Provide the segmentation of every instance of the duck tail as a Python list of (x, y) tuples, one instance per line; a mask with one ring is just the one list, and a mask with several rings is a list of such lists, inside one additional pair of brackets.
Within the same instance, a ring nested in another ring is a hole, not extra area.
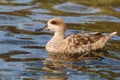
[(102, 39), (105, 44), (112, 36), (113, 36), (117, 34), (117, 32), (113, 32), (109, 34), (108, 35), (103, 37)]
[(92, 49), (95, 50), (103, 47), (108, 40), (113, 36), (117, 34), (117, 32), (113, 32), (108, 35), (103, 37), (94, 44), (91, 46), (93, 46)]
[(117, 32), (113, 32), (111, 33), (107, 36), (108, 38), (108, 39), (117, 34)]

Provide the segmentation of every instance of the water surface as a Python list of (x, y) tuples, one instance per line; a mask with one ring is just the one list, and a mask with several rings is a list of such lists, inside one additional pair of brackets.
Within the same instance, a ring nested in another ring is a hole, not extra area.
[[(86, 0), (43, 0), (45, 1), (39, 0), (1, 0), (0, 3), (0, 80), (120, 80), (120, 14), (120, 0), (90, 0), (92, 1)], [(35, 32), (35, 30), (43, 27), (47, 21), (49, 19), (54, 17), (58, 17), (62, 18), (65, 22), (68, 28), (66, 35), (83, 32), (105, 32), (105, 34), (107, 34), (111, 32), (116, 31), (118, 32), (116, 36), (112, 37), (107, 43), (103, 51), (94, 52), (94, 55), (83, 55), (85, 56), (77, 55), (73, 56), (65, 55), (64, 56), (48, 55), (45, 49), (45, 46), (48, 41), (52, 36), (53, 34), (50, 32), (46, 31), (38, 33), (39, 32)]]

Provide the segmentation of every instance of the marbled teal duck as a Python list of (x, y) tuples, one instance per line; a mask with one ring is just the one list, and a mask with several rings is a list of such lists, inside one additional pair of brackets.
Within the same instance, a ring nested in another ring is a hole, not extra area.
[[(53, 18), (49, 20), (48, 21), (46, 26), (50, 31), (54, 31), (54, 35), (51, 39), (46, 45), (45, 47), (48, 52), (63, 53), (80, 53), (89, 52), (94, 50), (101, 49), (109, 39), (117, 33), (118, 32), (113, 32), (109, 34), (106, 36), (103, 35), (103, 33), (96, 33), (98, 32), (93, 33), (77, 34), (73, 34), (67, 37), (64, 36), (66, 35), (64, 35), (67, 28), (63, 20), (59, 18)], [(40, 29), (36, 30), (39, 31), (39, 30)]]

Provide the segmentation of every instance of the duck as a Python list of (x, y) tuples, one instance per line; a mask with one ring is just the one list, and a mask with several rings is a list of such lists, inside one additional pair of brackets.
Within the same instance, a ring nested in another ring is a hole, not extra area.
[[(113, 36), (116, 35), (117, 32), (113, 32), (108, 34), (109, 35), (104, 36), (106, 35), (102, 35), (105, 33), (96, 32), (90, 33), (84, 33), (72, 34), (69, 36), (65, 37), (65, 34), (67, 27), (63, 19), (59, 18), (52, 18), (47, 21), (47, 25), (44, 27), (42, 28), (47, 29), (48, 29), (53, 32), (54, 32), (54, 36), (49, 40), (45, 47), (46, 51), (53, 53), (68, 53), (66, 54), (73, 53), (71, 54), (78, 53), (82, 53), (94, 51), (100, 49), (102, 49), (107, 41)], [(39, 32), (37, 31), (41, 31), (41, 29), (37, 29), (36, 31)]]

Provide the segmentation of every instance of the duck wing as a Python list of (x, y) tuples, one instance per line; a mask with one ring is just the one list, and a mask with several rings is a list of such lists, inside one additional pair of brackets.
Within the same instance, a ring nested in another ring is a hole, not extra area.
[(61, 50), (66, 52), (69, 53), (80, 53), (87, 52), (92, 50), (92, 45), (99, 41), (103, 36), (102, 33), (93, 33), (95, 34), (91, 33), (93, 34), (77, 34), (71, 35), (65, 38), (62, 43), (61, 46), (62, 46)]
[(104, 37), (103, 33), (88, 33), (90, 34), (86, 34), (86, 36), (90, 42), (90, 43), (94, 43), (99, 40), (103, 37)]
[(70, 46), (76, 46), (85, 45), (89, 44), (94, 43), (104, 36), (102, 33), (92, 33), (88, 34), (89, 33), (85, 34), (77, 34), (71, 35), (66, 38), (65, 37), (64, 43), (65, 41), (67, 45), (68, 44)]

